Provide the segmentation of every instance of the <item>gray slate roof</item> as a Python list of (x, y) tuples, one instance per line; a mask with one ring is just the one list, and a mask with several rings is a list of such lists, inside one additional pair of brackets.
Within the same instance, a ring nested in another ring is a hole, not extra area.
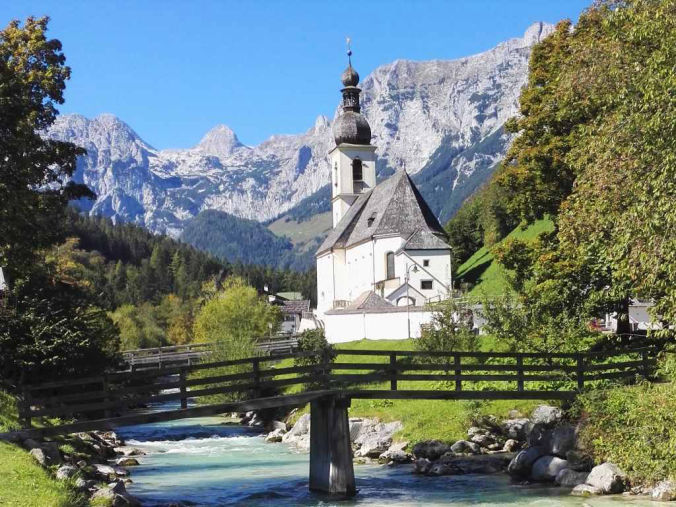
[(393, 306), (391, 303), (380, 296), (373, 291), (366, 291), (359, 296), (349, 305), (344, 310), (360, 310), (367, 309), (384, 308)]
[[(375, 236), (388, 235), (398, 235), (404, 238), (412, 238), (419, 230), (445, 239), (445, 234), (439, 222), (405, 171), (398, 171), (395, 175), (384, 181), (368, 192), (359, 196), (338, 224), (329, 234), (317, 251), (318, 255), (332, 248), (346, 248)], [(430, 243), (437, 246), (419, 247), (414, 248), (450, 248), (444, 243), (441, 247), (438, 242), (422, 240), (428, 236), (423, 236), (416, 244)]]
[(442, 249), (450, 249), (449, 245), (445, 242), (445, 235), (434, 233), (424, 229), (420, 229), (413, 234), (405, 243), (401, 249), (413, 250)]
[(292, 301), (283, 301), (281, 308), (281, 312), (285, 314), (300, 314), (304, 311), (310, 311), (310, 300), (294, 300)]

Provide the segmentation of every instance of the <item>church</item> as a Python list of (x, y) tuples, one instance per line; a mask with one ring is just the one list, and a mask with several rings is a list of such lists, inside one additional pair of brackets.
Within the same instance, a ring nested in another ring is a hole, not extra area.
[(348, 51), (349, 65), (342, 75), (342, 113), (334, 120), (333, 131), (336, 146), (330, 151), (333, 227), (316, 253), (317, 281), (317, 318), (323, 324), (328, 341), (334, 343), (362, 339), (401, 339), (420, 336), (420, 328), (431, 321), (428, 303), (448, 298), (452, 286), (451, 269), (451, 252), (444, 230), (407, 173), (403, 169), (376, 185), (376, 146), (371, 144), (371, 129), (365, 117), (361, 114), (359, 76), (351, 64), (351, 52)]

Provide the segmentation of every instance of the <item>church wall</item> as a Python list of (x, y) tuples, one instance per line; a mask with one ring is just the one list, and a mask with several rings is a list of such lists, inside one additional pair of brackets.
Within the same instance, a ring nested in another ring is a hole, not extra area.
[(317, 274), (317, 310), (320, 317), (326, 311), (332, 308), (334, 296), (333, 295), (333, 253), (329, 253), (317, 258), (316, 262)]
[[(401, 283), (404, 284), (404, 279), (406, 267), (415, 263), (418, 267), (418, 271), (409, 270), (410, 280), (410, 284), (428, 299), (432, 298), (436, 299), (440, 297), (443, 298), (448, 295), (448, 288), (450, 288), (451, 268), (451, 264), (450, 255), (448, 250), (407, 250), (396, 257), (397, 270), (397, 274), (401, 273)], [(432, 281), (432, 289), (423, 289), (421, 283), (423, 280)], [(429, 266), (424, 266), (424, 260), (429, 260)]]
[(402, 340), (408, 338), (408, 321), (410, 317), (410, 329), (412, 338), (420, 337), (421, 324), (429, 324), (432, 320), (432, 313), (418, 310), (376, 313), (359, 313), (328, 315), (324, 315), (325, 332), (328, 343), (339, 343), (358, 340), (366, 338), (372, 340), (393, 339)]

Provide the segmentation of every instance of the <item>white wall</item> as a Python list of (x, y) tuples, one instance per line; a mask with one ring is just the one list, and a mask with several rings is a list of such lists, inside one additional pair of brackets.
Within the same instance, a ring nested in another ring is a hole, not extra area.
[[(329, 343), (338, 343), (359, 340), (365, 338), (374, 340), (387, 339), (408, 339), (408, 322), (406, 310), (397, 312), (369, 313), (330, 314), (324, 316), (324, 324), (326, 337)], [(420, 337), (420, 326), (431, 322), (432, 312), (411, 310), (408, 314), (410, 318), (410, 330), (412, 339)]]
[[(407, 267), (415, 265), (418, 271), (414, 272), (413, 268), (409, 269), (409, 283), (427, 299), (447, 298), (449, 292), (451, 275), (450, 256), (449, 251), (445, 250), (408, 250), (400, 252), (395, 259), (397, 277), (399, 275), (401, 284), (405, 283), (405, 274)], [(432, 280), (432, 289), (422, 289), (421, 280)], [(424, 260), (429, 260), (429, 266), (424, 266)]]

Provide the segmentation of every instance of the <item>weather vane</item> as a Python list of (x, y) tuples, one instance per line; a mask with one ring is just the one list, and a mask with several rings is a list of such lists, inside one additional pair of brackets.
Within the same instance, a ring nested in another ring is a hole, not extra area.
[(350, 37), (346, 37), (347, 52), (349, 64), (351, 65), (351, 57), (352, 53), (351, 46), (351, 39)]

